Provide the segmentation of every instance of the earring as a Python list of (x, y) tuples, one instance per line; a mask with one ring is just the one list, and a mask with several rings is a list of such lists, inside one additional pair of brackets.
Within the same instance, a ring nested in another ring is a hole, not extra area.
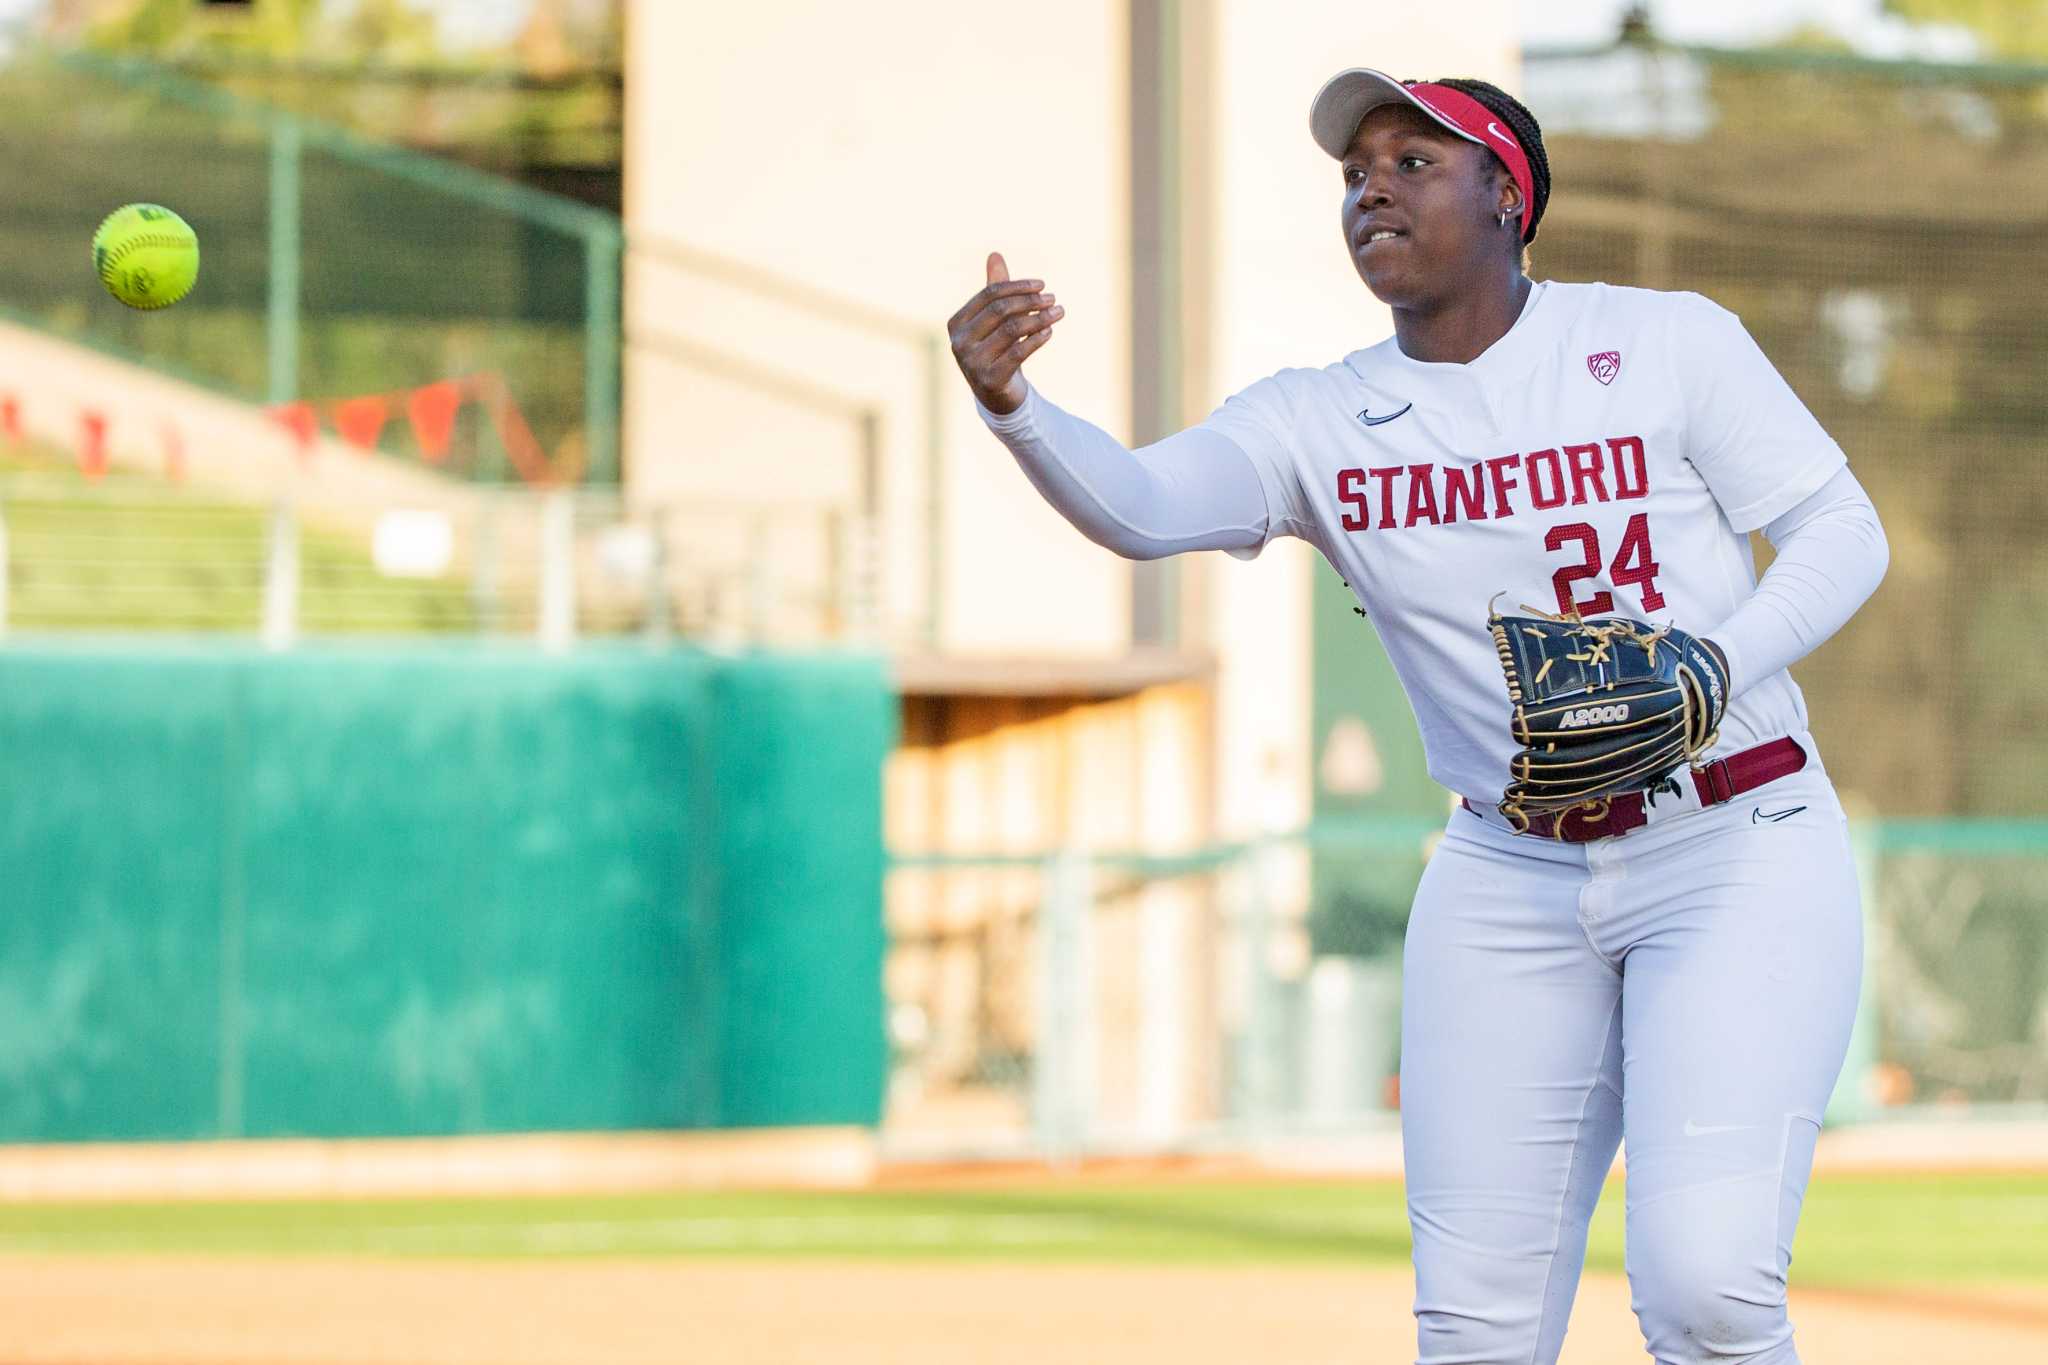
[(1504, 212), (1498, 215), (1498, 222), (1501, 227), (1505, 227), (1507, 220), (1508, 214)]

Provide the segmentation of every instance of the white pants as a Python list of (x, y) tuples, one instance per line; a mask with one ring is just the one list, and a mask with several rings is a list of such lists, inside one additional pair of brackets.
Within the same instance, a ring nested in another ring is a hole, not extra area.
[(1638, 1323), (1657, 1365), (1795, 1365), (1785, 1292), (1791, 1245), (1823, 1110), (1844, 1060), (1861, 982), (1861, 924), (1855, 875), (1841, 807), (1818, 764), (1717, 806), (1584, 845), (1513, 835), (1459, 809), (1419, 884), (1405, 946), (1400, 1107), (1416, 1274), (1419, 1365), (1555, 1365), (1583, 1263), (1587, 1225), (1619, 1141), (1627, 1139), (1626, 1262)]

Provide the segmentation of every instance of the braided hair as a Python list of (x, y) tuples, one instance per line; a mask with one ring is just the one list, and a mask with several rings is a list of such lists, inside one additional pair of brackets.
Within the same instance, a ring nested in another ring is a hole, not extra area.
[(1490, 83), (1468, 79), (1443, 79), (1432, 83), (1457, 90), (1480, 103), (1505, 124), (1520, 143), (1529, 162), (1533, 187), (1533, 200), (1525, 244), (1533, 242), (1550, 195), (1551, 175), (1540, 127), (1532, 113), (1514, 97)]

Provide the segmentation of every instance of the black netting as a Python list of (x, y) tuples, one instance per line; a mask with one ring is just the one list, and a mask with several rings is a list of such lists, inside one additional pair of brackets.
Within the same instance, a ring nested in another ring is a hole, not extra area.
[(2048, 595), (2048, 484), (2040, 438), (2048, 416), (2048, 293), (2037, 265), (2048, 242), (2048, 87), (2013, 72), (1908, 69), (1621, 50), (1604, 56), (1530, 60), (1527, 100), (1544, 123), (1557, 188), (1532, 264), (1536, 277), (1698, 290), (1736, 311), (1809, 407), (1843, 445), (1885, 518), (1894, 556), (1885, 586), (1840, 636), (1795, 669), (1838, 784), (1886, 814), (2007, 814), (2041, 809), (2039, 773), (2048, 757), (2048, 713), (2039, 684), (2048, 651), (2025, 609)]

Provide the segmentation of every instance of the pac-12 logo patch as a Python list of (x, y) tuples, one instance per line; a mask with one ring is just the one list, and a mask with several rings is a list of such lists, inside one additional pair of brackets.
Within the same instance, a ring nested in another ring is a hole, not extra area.
[(1587, 356), (1587, 364), (1590, 372), (1597, 381), (1604, 385), (1609, 385), (1618, 374), (1621, 364), (1621, 357), (1619, 351), (1605, 351)]

